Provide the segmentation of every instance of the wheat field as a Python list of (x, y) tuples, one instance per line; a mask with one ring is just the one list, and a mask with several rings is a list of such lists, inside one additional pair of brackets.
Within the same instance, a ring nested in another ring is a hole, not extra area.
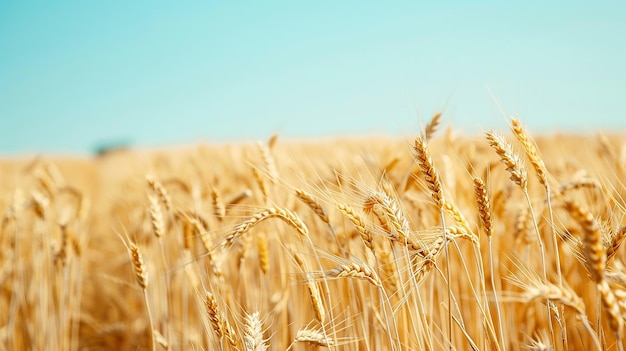
[(626, 146), (621, 135), (558, 135), (531, 137), (516, 119), (510, 121), (511, 129), (466, 137), (440, 125), (440, 115), (435, 115), (423, 132), (410, 139), (361, 138), (312, 141), (287, 141), (275, 136), (259, 142), (207, 145), (165, 150), (123, 150), (91, 158), (38, 157), (0, 160), (0, 312), (0, 350), (534, 350), (623, 350), (626, 297), (625, 250), (619, 248), (626, 235)]

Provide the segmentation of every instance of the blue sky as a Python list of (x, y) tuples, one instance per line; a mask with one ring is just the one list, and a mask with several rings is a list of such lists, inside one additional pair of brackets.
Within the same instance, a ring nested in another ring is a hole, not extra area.
[(311, 138), (342, 135), (413, 135), (434, 111), (444, 110), (444, 121), (470, 134), (493, 128), (506, 128), (506, 113), (516, 113), (533, 132), (609, 130), (626, 130), (626, 2), (529, 1), (521, 2), (478, 1), (404, 2), (332, 1), (254, 2), (174, 2), (138, 1), (70, 2), (0, 1), (0, 154), (40, 152), (65, 153), (87, 153), (104, 144), (129, 143), (138, 147), (187, 144), (202, 141), (231, 141), (268, 138), (274, 131), (286, 138)]

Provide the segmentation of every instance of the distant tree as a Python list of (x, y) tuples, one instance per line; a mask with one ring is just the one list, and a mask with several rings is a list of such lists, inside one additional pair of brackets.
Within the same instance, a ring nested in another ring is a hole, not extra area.
[(128, 150), (132, 144), (128, 141), (116, 141), (114, 142), (108, 142), (99, 144), (94, 147), (94, 153), (96, 157), (105, 157), (105, 156), (117, 153)]

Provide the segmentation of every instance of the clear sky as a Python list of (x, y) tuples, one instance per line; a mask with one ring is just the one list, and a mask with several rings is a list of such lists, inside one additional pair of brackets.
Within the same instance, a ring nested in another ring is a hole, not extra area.
[(84, 1), (0, 1), (0, 155), (30, 152), (87, 153), (104, 144), (127, 143), (141, 147), (186, 144), (203, 141), (265, 139), (275, 132), (286, 138), (381, 134), (410, 136), (436, 111), (444, 110), (444, 121), (469, 132), (506, 127), (505, 113), (517, 113), (532, 132), (611, 130), (626, 130), (626, 1), (424, 1), (390, 2), (348, 1), (230, 2)]

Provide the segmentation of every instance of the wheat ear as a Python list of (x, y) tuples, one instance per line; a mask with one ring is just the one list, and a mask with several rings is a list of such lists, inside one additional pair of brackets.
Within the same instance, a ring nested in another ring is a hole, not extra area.
[(572, 308), (581, 316), (586, 316), (586, 309), (583, 300), (574, 291), (548, 283), (539, 283), (527, 288), (524, 294), (527, 301), (530, 301), (538, 299), (546, 299), (552, 301), (556, 301)]
[(316, 199), (309, 193), (301, 189), (297, 189), (295, 193), (298, 198), (310, 208), (315, 212), (315, 213), (324, 223), (329, 224), (329, 219), (328, 215), (326, 211)]
[(626, 226), (624, 226), (611, 237), (611, 240), (607, 249), (607, 263), (617, 252), (617, 251), (623, 242), (626, 238)]
[(263, 196), (263, 199), (266, 203), (269, 195), (269, 191), (267, 183), (264, 178), (256, 167), (252, 167), (252, 171), (255, 179)]
[(221, 341), (224, 335), (224, 331), (225, 321), (213, 294), (210, 292), (206, 291), (205, 304), (210, 323), (219, 341)]
[(256, 214), (249, 219), (243, 222), (236, 227), (234, 231), (229, 234), (224, 240), (222, 245), (227, 246), (233, 243), (235, 239), (243, 235), (253, 227), (259, 223), (269, 218), (279, 218), (294, 228), (303, 236), (308, 236), (308, 230), (304, 223), (300, 219), (297, 215), (286, 209), (271, 207)]
[(159, 201), (158, 197), (151, 195), (148, 196), (150, 202), (149, 207), (149, 212), (153, 231), (156, 237), (159, 238), (163, 235), (164, 231), (164, 224), (163, 215)]
[(215, 216), (219, 221), (223, 220), (226, 214), (226, 208), (221, 196), (217, 189), (213, 186), (212, 188), (211, 186), (211, 197), (213, 209), (213, 212)]
[(493, 234), (493, 229), (491, 211), (490, 202), (485, 183), (481, 178), (474, 178), (473, 183), (478, 205), (479, 215), (485, 234), (490, 238)]
[(410, 228), (408, 221), (397, 202), (392, 199), (389, 195), (384, 192), (374, 192), (365, 200), (364, 208), (369, 209), (374, 207), (374, 205), (379, 205), (384, 215), (387, 224), (389, 224), (400, 237), (394, 240), (404, 241), (408, 239)]
[(134, 243), (130, 243), (130, 251), (132, 262), (134, 269), (136, 280), (139, 286), (144, 290), (148, 287), (148, 276), (142, 254), (140, 252), (138, 247)]
[(267, 275), (269, 270), (269, 260), (268, 243), (268, 239), (266, 233), (259, 233), (257, 240), (258, 256), (261, 270), (263, 274)]
[(429, 122), (426, 126), (424, 130), (424, 139), (427, 143), (429, 141), (438, 129), (440, 122), (440, 121), (442, 114), (443, 113), (439, 112), (434, 114)]
[(211, 292), (205, 291), (206, 295), (205, 304), (210, 323), (221, 344), (223, 338), (225, 337), (232, 349), (240, 350), (239, 340), (234, 329), (220, 309), (214, 296)]
[(547, 170), (545, 165), (535, 145), (528, 136), (521, 125), (520, 121), (514, 117), (512, 120), (512, 126), (511, 126), (513, 133), (523, 147), (527, 156), (536, 172), (539, 181), (544, 187), (548, 188), (547, 177)]
[(164, 205), (167, 211), (169, 211), (173, 208), (172, 201), (171, 197), (161, 182), (160, 183), (157, 179), (150, 175), (146, 175), (146, 179), (151, 189), (156, 193), (160, 200)]
[(493, 131), (486, 132), (486, 137), (490, 145), (500, 157), (501, 161), (505, 164), (511, 176), (510, 179), (520, 186), (523, 190), (527, 189), (527, 173), (524, 165), (518, 154), (514, 152), (510, 144), (505, 140), (503, 136)]
[(301, 329), (297, 331), (296, 336), (294, 340), (294, 343), (300, 342), (312, 345), (318, 347), (326, 347), (328, 348), (334, 346), (334, 341), (331, 339), (329, 339), (319, 331), (311, 329)]
[(338, 208), (341, 213), (353, 223), (361, 237), (366, 247), (374, 252), (373, 242), (373, 238), (371, 232), (366, 228), (366, 223), (360, 214), (356, 213), (349, 205), (341, 204), (337, 204)]
[(428, 149), (425, 140), (418, 136), (415, 140), (415, 144), (414, 149), (416, 158), (419, 166), (426, 180), (428, 188), (431, 190), (431, 195), (437, 207), (441, 209), (443, 207), (444, 201), (442, 186), (440, 177), (434, 166), (431, 158), (428, 152)]
[(461, 212), (457, 206), (452, 203), (446, 201), (444, 204), (444, 208), (452, 217), (456, 223), (462, 227), (465, 232), (469, 233), (473, 233), (469, 223)]
[(278, 179), (278, 173), (274, 157), (273, 157), (269, 146), (261, 142), (258, 142), (258, 147), (262, 156), (264, 163), (269, 174), (269, 179), (272, 184), (276, 184)]
[(244, 325), (243, 341), (245, 350), (248, 351), (266, 351), (268, 347), (265, 340), (263, 338), (263, 330), (261, 321), (259, 316), (260, 314), (258, 311), (251, 314), (247, 314), (245, 318)]
[(364, 266), (356, 263), (352, 262), (341, 266), (327, 271), (325, 273), (326, 276), (336, 278), (349, 277), (367, 280), (368, 281), (378, 287), (382, 287), (382, 283), (380, 279), (375, 272)]
[(570, 214), (579, 224), (583, 230), (583, 237), (585, 264), (591, 275), (593, 281), (599, 284), (603, 280), (604, 272), (606, 268), (607, 256), (606, 250), (603, 244), (601, 232), (596, 220), (590, 212), (572, 201), (567, 200), (564, 205), (566, 209)]

